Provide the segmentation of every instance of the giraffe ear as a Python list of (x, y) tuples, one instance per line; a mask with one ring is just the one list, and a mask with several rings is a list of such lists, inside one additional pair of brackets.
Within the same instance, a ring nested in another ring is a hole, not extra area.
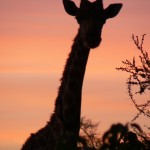
[(69, 0), (63, 0), (63, 4), (66, 12), (70, 15), (72, 16), (76, 16), (78, 9), (78, 8), (73, 1)]
[(116, 4), (110, 4), (105, 10), (106, 19), (112, 18), (116, 16), (117, 16), (117, 15), (120, 11), (122, 7), (122, 4), (120, 3)]

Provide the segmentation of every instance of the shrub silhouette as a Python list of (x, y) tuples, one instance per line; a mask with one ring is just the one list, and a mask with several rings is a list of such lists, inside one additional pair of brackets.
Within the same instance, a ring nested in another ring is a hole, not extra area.
[(147, 138), (139, 125), (134, 123), (130, 124), (123, 125), (119, 123), (117, 124), (112, 125), (108, 131), (107, 130), (101, 138), (100, 135), (97, 130), (98, 126), (98, 123), (93, 123), (90, 119), (86, 119), (84, 116), (81, 120), (81, 129), (80, 136), (78, 140), (78, 150), (149, 150), (150, 148), (150, 139)]
[[(114, 124), (116, 125), (112, 125), (110, 129), (106, 132), (105, 133), (102, 138), (103, 145), (102, 146), (100, 149), (101, 150), (144, 150), (146, 149), (144, 144), (139, 140), (136, 134), (136, 133), (133, 132), (129, 130), (128, 124), (124, 126), (125, 125), (119, 124)], [(139, 126), (137, 125), (136, 125), (137, 127)]]

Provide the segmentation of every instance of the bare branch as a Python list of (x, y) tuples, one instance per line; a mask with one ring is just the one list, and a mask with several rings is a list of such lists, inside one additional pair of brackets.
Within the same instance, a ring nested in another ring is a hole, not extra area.
[[(141, 40), (140, 40), (138, 36), (132, 35), (132, 39), (135, 45), (140, 52), (139, 59), (140, 60), (138, 64), (134, 56), (132, 61), (127, 60), (123, 61), (122, 60), (123, 66), (124, 67), (115, 68), (120, 71), (124, 71), (128, 73), (129, 75), (128, 79), (127, 80), (127, 87), (129, 96), (132, 101), (134, 105), (138, 111), (137, 115), (134, 117), (132, 121), (134, 121), (142, 114), (145, 116), (150, 117), (150, 112), (149, 108), (150, 104), (150, 100), (144, 101), (143, 100), (143, 104), (138, 104), (136, 99), (134, 98), (135, 96), (135, 94), (143, 94), (146, 90), (150, 90), (150, 60), (148, 54), (144, 49), (143, 46), (146, 34), (143, 34)], [(139, 87), (139, 91), (133, 93), (133, 87), (136, 87), (134, 86)]]

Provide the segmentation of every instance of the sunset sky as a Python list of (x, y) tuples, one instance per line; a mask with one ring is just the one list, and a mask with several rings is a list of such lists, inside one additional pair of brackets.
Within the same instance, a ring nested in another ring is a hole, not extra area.
[[(29, 135), (44, 126), (49, 119), (51, 114), (53, 111), (54, 104), (60, 82), (59, 81), (74, 38), (78, 29), (78, 24), (74, 18), (66, 14), (62, 4), (62, 0), (0, 0), (0, 150), (19, 150)], [(101, 134), (109, 128), (111, 124), (120, 122), (125, 124), (130, 121), (137, 112), (134, 107), (127, 93), (126, 83), (127, 73), (119, 72), (114, 68), (121, 66), (121, 60), (130, 59), (134, 56), (138, 57), (139, 54), (131, 39), (131, 35), (134, 34), (140, 36), (146, 33), (144, 48), (148, 50), (149, 54), (150, 42), (150, 0), (104, 0), (104, 7), (107, 7), (111, 3), (123, 3), (123, 7), (118, 16), (107, 21), (103, 29), (101, 46), (91, 51), (87, 66), (83, 88), (82, 109), (82, 116), (89, 118), (96, 122), (100, 122), (99, 130)], [(147, 120), (137, 120), (143, 125)], [(78, 6), (80, 0), (74, 0)]]

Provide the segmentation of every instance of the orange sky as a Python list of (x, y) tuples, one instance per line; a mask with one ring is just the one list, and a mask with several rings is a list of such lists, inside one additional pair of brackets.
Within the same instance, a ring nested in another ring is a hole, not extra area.
[[(73, 40), (78, 28), (78, 26), (74, 18), (67, 15), (64, 10), (61, 0), (54, 1), (50, 0), (0, 0), (0, 93), (1, 91), (0, 98), (0, 150), (19, 150), (22, 144), (32, 131), (34, 132), (44, 126), (53, 110), (53, 106), (59, 84), (60, 77)], [(102, 41), (101, 46), (91, 51), (87, 67), (84, 83), (83, 92), (82, 115), (95, 121), (100, 123), (100, 131), (102, 132), (107, 129), (113, 123), (120, 122), (125, 123), (131, 120), (136, 111), (128, 96), (126, 86), (125, 84), (127, 76), (126, 74), (115, 70), (115, 68), (121, 65), (121, 61), (125, 59), (130, 59), (138, 54), (134, 45), (131, 39), (133, 33), (140, 36), (145, 33), (147, 34), (144, 47), (148, 49), (150, 46), (150, 0), (104, 0), (106, 6), (111, 3), (120, 2), (124, 5), (119, 15), (115, 18), (107, 21), (102, 34)], [(78, 4), (80, 0), (75, 0)]]

